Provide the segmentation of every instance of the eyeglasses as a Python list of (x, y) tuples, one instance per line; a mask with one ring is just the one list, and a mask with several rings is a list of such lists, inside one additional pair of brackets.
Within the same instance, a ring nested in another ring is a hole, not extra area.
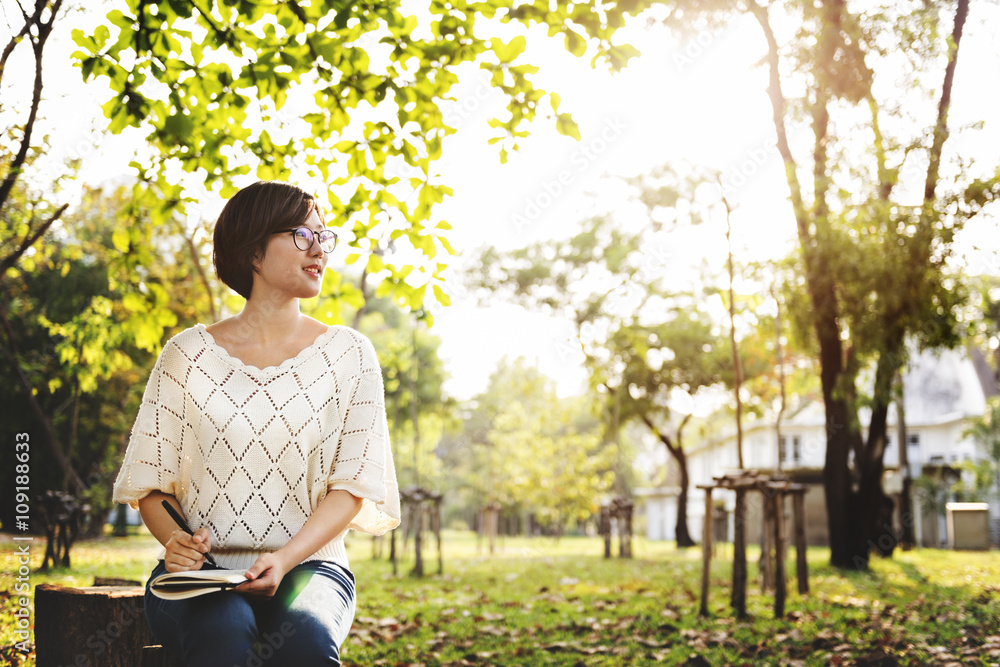
[(307, 227), (301, 226), (300, 227), (284, 229), (273, 232), (275, 234), (288, 232), (292, 233), (296, 248), (302, 251), (306, 251), (311, 248), (317, 236), (320, 248), (327, 254), (332, 253), (337, 244), (338, 238), (333, 231), (326, 229), (316, 232)]

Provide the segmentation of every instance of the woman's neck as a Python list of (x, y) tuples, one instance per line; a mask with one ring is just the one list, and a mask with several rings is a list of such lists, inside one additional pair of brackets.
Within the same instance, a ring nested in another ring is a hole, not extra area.
[(277, 299), (255, 294), (251, 295), (241, 312), (233, 318), (234, 322), (245, 335), (240, 337), (261, 344), (281, 341), (297, 335), (302, 324), (302, 317), (299, 307), (299, 300), (294, 298)]

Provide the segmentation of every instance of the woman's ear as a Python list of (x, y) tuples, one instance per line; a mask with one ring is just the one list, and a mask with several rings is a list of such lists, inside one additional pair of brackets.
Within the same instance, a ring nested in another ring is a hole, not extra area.
[(260, 272), (260, 265), (264, 258), (264, 251), (256, 251), (250, 262), (250, 265), (254, 273), (259, 274)]

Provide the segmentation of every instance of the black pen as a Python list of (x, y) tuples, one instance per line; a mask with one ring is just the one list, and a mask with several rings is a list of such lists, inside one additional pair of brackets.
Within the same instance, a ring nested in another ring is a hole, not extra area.
[[(193, 536), (194, 533), (187, 524), (184, 519), (173, 507), (167, 500), (161, 500), (162, 504), (172, 518), (182, 530)], [(207, 562), (214, 567), (218, 568), (217, 564), (209, 553), (205, 553), (204, 556)]]

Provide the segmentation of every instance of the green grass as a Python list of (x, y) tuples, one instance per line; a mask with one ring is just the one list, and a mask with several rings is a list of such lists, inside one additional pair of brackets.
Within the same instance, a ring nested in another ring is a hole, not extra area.
[[(761, 592), (756, 581), (756, 550), (750, 552), (749, 620), (734, 621), (729, 603), (732, 546), (722, 544), (713, 561), (710, 618), (698, 617), (701, 562), (700, 549), (676, 550), (667, 544), (635, 540), (633, 560), (604, 559), (601, 540), (590, 538), (506, 538), (492, 556), (469, 533), (445, 533), (444, 575), (437, 575), (437, 556), (432, 539), (425, 543), (425, 579), (413, 578), (413, 550), (394, 576), (387, 560), (372, 560), (370, 538), (354, 535), (347, 546), (358, 581), (358, 615), (342, 656), (349, 665), (868, 665), (1000, 665), (1000, 556), (996, 554), (920, 550), (873, 562), (872, 572), (843, 574), (828, 567), (828, 549), (809, 549), (811, 594), (798, 596), (792, 575), (784, 620), (773, 619), (772, 596)], [(78, 543), (73, 550), (73, 571), (31, 572), (32, 584), (92, 585), (94, 576), (117, 576), (145, 581), (158, 546), (149, 535), (140, 536)], [(13, 542), (0, 544), (6, 566), (0, 576), (3, 610), (0, 622), (0, 646), (12, 644), (13, 587), (16, 567)], [(44, 548), (37, 540), (32, 549), (34, 569), (39, 565)], [(0, 650), (0, 664), (13, 652)]]

